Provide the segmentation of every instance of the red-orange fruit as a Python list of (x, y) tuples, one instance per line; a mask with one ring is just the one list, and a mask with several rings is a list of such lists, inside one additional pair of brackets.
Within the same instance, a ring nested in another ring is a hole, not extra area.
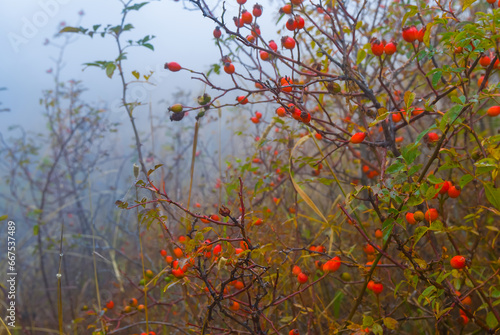
[(459, 197), (461, 192), (461, 188), (458, 186), (451, 186), (448, 191), (448, 194), (450, 198), (455, 198)]
[(500, 106), (492, 106), (487, 110), (487, 114), (491, 117), (497, 116), (500, 115)]
[(424, 215), (426, 221), (431, 222), (437, 220), (437, 219), (439, 216), (439, 215), (438, 211), (434, 208), (431, 208), (427, 210)]
[(409, 212), (407, 213), (406, 214), (406, 220), (408, 223), (413, 225), (417, 223), (414, 217), (414, 214), (410, 212)]
[(358, 132), (358, 133), (353, 134), (350, 140), (351, 143), (355, 143), (354, 144), (363, 142), (366, 136), (366, 133), (362, 132)]
[(303, 284), (307, 282), (308, 280), (308, 276), (302, 272), (298, 274), (297, 279), (300, 284)]
[(450, 263), (451, 266), (456, 269), (461, 269), (465, 267), (466, 265), (466, 259), (464, 256), (458, 255), (451, 258)]
[(416, 27), (414, 26), (410, 26), (412, 27), (407, 27), (403, 28), (402, 35), (403, 39), (407, 42), (412, 43), (418, 38), (418, 31)]

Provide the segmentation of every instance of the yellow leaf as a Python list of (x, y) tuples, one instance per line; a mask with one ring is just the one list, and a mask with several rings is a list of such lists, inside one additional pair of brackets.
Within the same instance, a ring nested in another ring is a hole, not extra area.
[(309, 135), (302, 137), (296, 144), (292, 150), (290, 157), (290, 165), (289, 163), (290, 169), (289, 167), (290, 178), (295, 189), (300, 196), (314, 211), (317, 214), (326, 222), (324, 223), (328, 223), (328, 221), (315, 204), (309, 197), (295, 181), (292, 175), (291, 170), (293, 153), (295, 149), (306, 141), (311, 137), (310, 133)]
[(463, 11), (472, 5), (476, 0), (464, 0), (463, 7), (462, 11), (463, 9)]

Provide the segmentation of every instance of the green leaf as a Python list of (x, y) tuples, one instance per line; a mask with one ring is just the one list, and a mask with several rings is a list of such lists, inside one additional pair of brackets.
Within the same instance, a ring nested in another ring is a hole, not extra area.
[(487, 200), (497, 209), (500, 210), (500, 189), (495, 188), (493, 184), (489, 183), (484, 183), (484, 186)]
[(39, 231), (39, 225), (35, 225), (33, 228), (33, 235), (36, 236), (38, 235)]
[(443, 182), (443, 180), (439, 178), (438, 178), (434, 175), (430, 174), (432, 175), (429, 175), (427, 179), (430, 183), (434, 184), (438, 184)]
[(428, 230), (428, 228), (424, 226), (420, 226), (415, 229), (414, 240), (414, 247), (418, 242)]
[(488, 326), (488, 327), (492, 329), (497, 327), (498, 323), (498, 321), (495, 316), (494, 313), (490, 311), (490, 313), (489, 311), (486, 318), (486, 322)]
[(410, 108), (416, 96), (416, 94), (412, 92), (408, 91), (406, 91), (404, 95), (404, 99), (407, 110), (408, 109)]
[(468, 174), (463, 176), (462, 177), (459, 182), (460, 189), (461, 188), (465, 187), (468, 183), (474, 179), (474, 176)]
[(74, 33), (78, 33), (82, 32), (82, 28), (73, 27), (69, 26), (67, 26), (60, 30), (59, 33), (64, 33), (69, 32)]
[(0, 217), (0, 221), (3, 221), (7, 219), (8, 217), (8, 215), (3, 215), (1, 216)]
[(383, 328), (378, 324), (374, 324), (371, 330), (372, 330), (373, 333), (377, 335), (382, 335), (383, 333)]
[(463, 107), (464, 106), (458, 105), (456, 105), (446, 112), (442, 119), (440, 128), (443, 132), (445, 127), (448, 124), (453, 124), (456, 120), (459, 114)]
[(374, 321), (372, 317), (367, 315), (364, 315), (363, 318), (363, 328), (370, 327), (374, 324)]
[(437, 85), (440, 80), (442, 76), (442, 72), (441, 71), (437, 71), (433, 74), (432, 79), (432, 85), (435, 86)]
[(402, 170), (405, 166), (403, 163), (398, 160), (397, 161), (387, 168), (386, 172), (387, 174), (391, 174), (396, 173)]
[(116, 65), (113, 63), (109, 63), (106, 67), (106, 75), (110, 78), (112, 78), (114, 72), (116, 68)]
[(396, 329), (398, 325), (398, 321), (392, 318), (388, 317), (387, 317), (383, 319), (384, 325), (389, 329), (394, 330)]
[(407, 164), (412, 164), (416, 158), (420, 155), (419, 145), (414, 143), (412, 143), (407, 146), (403, 147), (401, 151), (402, 156)]
[(133, 76), (137, 79), (139, 79), (140, 75), (140, 73), (134, 70), (135, 71), (132, 71)]
[(125, 13), (127, 11), (135, 10), (137, 11), (144, 6), (148, 4), (148, 2), (143, 2), (141, 3), (135, 4), (131, 6), (128, 6), (123, 9), (122, 13)]
[(407, 7), (412, 9), (408, 11), (407, 11), (404, 16), (402, 22), (402, 27), (404, 27), (406, 22), (409, 17), (411, 17), (415, 16), (418, 12), (418, 7), (416, 6), (408, 6)]
[(356, 64), (360, 64), (366, 57), (367, 54), (365, 50), (364, 49), (360, 49), (357, 55), (357, 57)]

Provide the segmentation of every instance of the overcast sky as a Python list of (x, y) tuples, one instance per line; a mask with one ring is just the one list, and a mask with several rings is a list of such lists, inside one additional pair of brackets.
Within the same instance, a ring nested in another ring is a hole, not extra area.
[[(66, 25), (73, 25), (81, 19), (81, 26), (90, 27), (94, 24), (119, 24), (121, 5), (118, 0), (25, 0), (5, 2), (0, 15), (0, 42), (1, 48), (0, 87), (6, 87), (8, 91), (0, 91), (1, 108), (9, 108), (12, 112), (0, 114), (0, 131), (4, 132), (7, 127), (13, 124), (22, 124), (26, 129), (38, 130), (43, 123), (39, 101), (42, 90), (52, 88), (52, 77), (46, 72), (54, 66), (52, 59), (57, 56), (57, 49), (43, 45), (46, 39), (56, 42), (52, 37), (63, 21)], [(161, 99), (168, 99), (171, 92), (179, 87), (198, 93), (204, 89), (200, 84), (191, 80), (188, 72), (173, 73), (163, 70), (163, 64), (168, 61), (178, 61), (182, 66), (198, 70), (207, 70), (209, 65), (220, 61), (220, 56), (213, 40), (212, 33), (215, 26), (209, 19), (203, 18), (199, 11), (189, 11), (184, 8), (183, 3), (169, 0), (150, 3), (138, 12), (132, 12), (129, 17), (129, 22), (133, 23), (136, 28), (131, 38), (140, 38), (149, 34), (158, 36), (153, 41), (155, 53), (143, 48), (132, 51), (126, 64), (126, 71), (137, 70), (142, 73), (152, 70), (157, 71), (157, 87), (145, 89), (140, 87), (131, 93), (138, 97), (145, 93), (155, 102)], [(79, 36), (77, 41), (68, 47), (61, 79), (65, 80), (72, 79), (81, 80), (89, 90), (84, 97), (89, 101), (105, 101), (112, 107), (120, 97), (120, 85), (118, 78), (108, 79), (102, 71), (95, 68), (89, 68), (82, 72), (83, 63), (98, 60), (113, 60), (116, 56), (116, 47), (110, 38), (103, 39), (99, 37), (89, 38), (85, 36)], [(226, 3), (229, 12), (236, 11), (238, 7), (235, 0)], [(249, 1), (246, 6), (251, 10), (255, 1)], [(84, 11), (84, 16), (77, 15), (80, 10)], [(261, 29), (267, 24), (262, 20)]]

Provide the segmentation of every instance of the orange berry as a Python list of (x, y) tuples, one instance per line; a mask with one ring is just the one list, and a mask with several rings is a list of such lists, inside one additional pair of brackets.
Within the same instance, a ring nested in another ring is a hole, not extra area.
[(297, 276), (302, 272), (299, 266), (295, 265), (294, 265), (292, 269), (292, 273), (296, 276)]
[(177, 258), (181, 258), (183, 256), (183, 252), (182, 249), (181, 249), (177, 247), (177, 248), (174, 249), (174, 253)]
[(375, 253), (376, 252), (375, 248), (371, 245), (367, 243), (363, 248), (363, 250), (366, 254), (371, 255)]
[(377, 238), (381, 238), (383, 237), (383, 233), (381, 229), (377, 229), (375, 232), (375, 237)]
[(300, 284), (303, 284), (307, 282), (308, 280), (308, 276), (302, 272), (298, 274), (297, 279)]
[(455, 256), (450, 260), (450, 264), (453, 268), (457, 269), (461, 269), (465, 267), (466, 265), (466, 259), (464, 256), (458, 255), (456, 256)]
[(366, 133), (362, 132), (358, 132), (358, 133), (353, 134), (350, 140), (350, 142), (355, 144), (363, 142), (366, 136)]
[(325, 273), (331, 273), (335, 272), (340, 268), (341, 264), (340, 257), (337, 256), (335, 257), (323, 264), (322, 269)]
[(233, 74), (235, 71), (235, 66), (231, 63), (226, 63), (224, 66), (224, 71), (228, 74)]
[(424, 217), (426, 221), (431, 222), (437, 220), (437, 219), (439, 216), (439, 215), (438, 211), (434, 208), (429, 208), (425, 213)]
[(133, 298), (129, 300), (129, 306), (134, 307), (136, 307), (138, 304), (138, 302), (136, 298)]
[(455, 198), (459, 197), (461, 192), (461, 188), (458, 186), (451, 186), (448, 191), (448, 194), (450, 198)]
[(414, 217), (414, 214), (410, 212), (409, 212), (407, 213), (406, 214), (406, 221), (410, 224), (416, 224), (416, 221)]
[(239, 303), (235, 301), (231, 301), (230, 304), (229, 308), (234, 311), (238, 311), (240, 309), (240, 305)]
[(492, 106), (487, 110), (487, 114), (491, 117), (497, 116), (500, 115), (500, 106)]
[(372, 287), (372, 291), (377, 295), (381, 293), (382, 293), (382, 292), (384, 288), (383, 284), (381, 283), (374, 283)]

